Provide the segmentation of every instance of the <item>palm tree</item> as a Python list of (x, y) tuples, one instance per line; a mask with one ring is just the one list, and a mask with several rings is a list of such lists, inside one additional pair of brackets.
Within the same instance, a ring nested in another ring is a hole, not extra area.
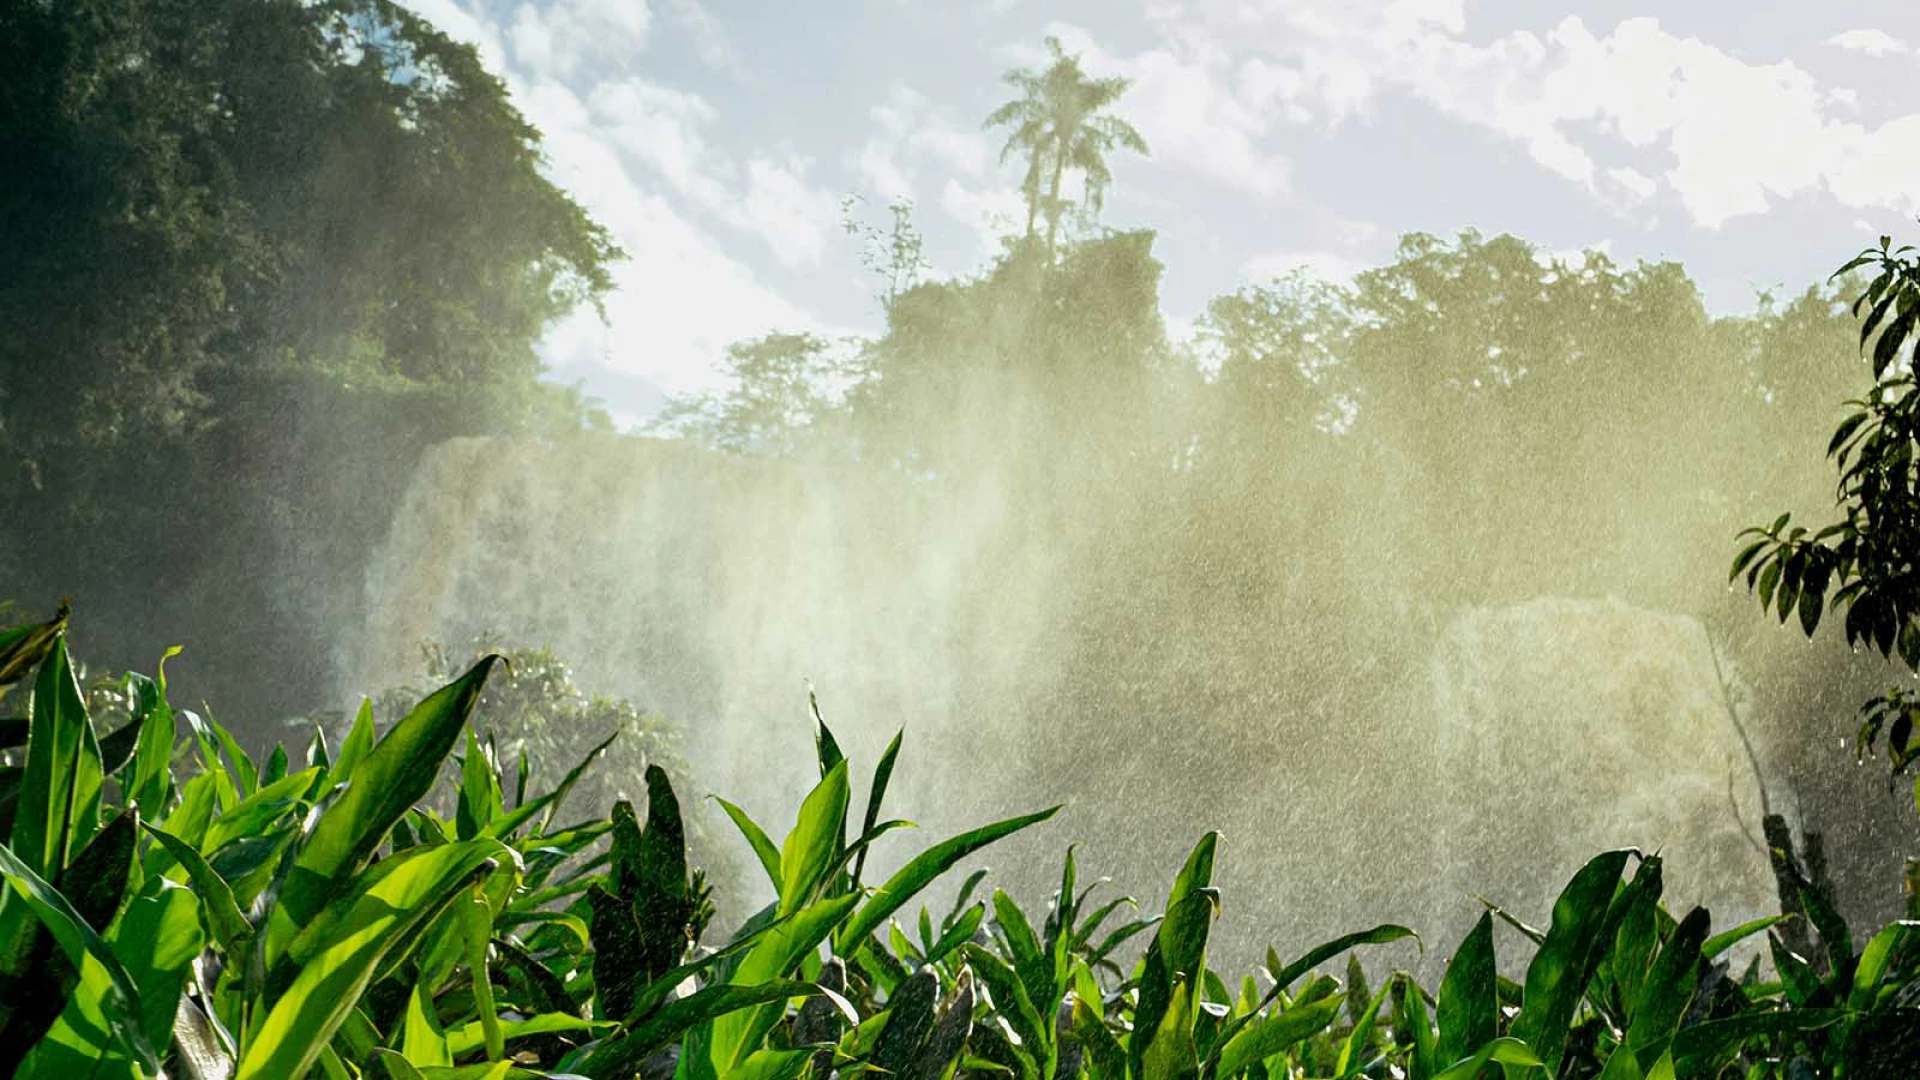
[(1053, 61), (1042, 71), (1013, 69), (1002, 78), (1022, 94), (989, 114), (984, 126), (1012, 128), (1000, 157), (1003, 164), (1017, 153), (1027, 156), (1027, 169), (1021, 186), (1028, 205), (1026, 236), (1031, 241), (1040, 214), (1047, 218), (1046, 252), (1052, 256), (1061, 215), (1066, 208), (1060, 194), (1064, 174), (1069, 167), (1083, 173), (1085, 194), (1083, 212), (1096, 214), (1112, 178), (1104, 158), (1117, 147), (1145, 154), (1149, 149), (1139, 132), (1121, 118), (1101, 114), (1129, 88), (1130, 80), (1117, 77), (1090, 80), (1081, 68), (1078, 55), (1067, 56), (1058, 37), (1048, 37), (1045, 42)]

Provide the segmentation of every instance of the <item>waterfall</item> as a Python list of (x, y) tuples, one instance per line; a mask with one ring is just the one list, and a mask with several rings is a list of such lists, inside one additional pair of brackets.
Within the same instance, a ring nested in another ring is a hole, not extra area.
[[(1078, 802), (1026, 854), (995, 854), (995, 866), (1041, 890), (1069, 840), (1089, 839), (1089, 862), (1152, 905), (1157, 878), (1204, 827), (1226, 828), (1228, 892), (1240, 933), (1332, 934), (1377, 917), (1453, 934), (1478, 914), (1477, 895), (1544, 922), (1557, 888), (1593, 853), (1625, 845), (1666, 854), (1670, 897), (1711, 904), (1720, 927), (1769, 910), (1774, 900), (1766, 861), (1747, 836), (1759, 834), (1759, 789), (1722, 695), (1706, 634), (1698, 620), (1607, 601), (1553, 598), (1457, 611), (1399, 635), (1404, 659), (1339, 657), (1348, 685), (1387, 685), (1392, 716), (1353, 715), (1352, 697), (1303, 716), (1299, 701), (1338, 697), (1332, 683), (1275, 699), (1284, 672), (1234, 658), (1203, 670), (1220, 692), (1193, 716), (1133, 712), (1122, 689), (1057, 686), (1061, 627), (1080, 617), (1065, 581), (1077, 550), (1021, 527), (1002, 477), (940, 488), (846, 466), (730, 458), (651, 438), (589, 437), (552, 442), (458, 438), (425, 454), (367, 577), (368, 622), (344, 681), (354, 694), (413, 679), (422, 641), (461, 646), (488, 630), (520, 645), (550, 644), (589, 690), (626, 696), (680, 723), (703, 787), (742, 802), (777, 835), (813, 777), (807, 680), (855, 764), (870, 769), (897, 727), (908, 732), (888, 811), (926, 825), (918, 841), (1061, 797)], [(1207, 661), (1225, 634), (1260, 644), (1260, 627), (1223, 630), (1192, 604), (1181, 626), (1124, 628), (1115, 662), (1145, 688)], [(1040, 703), (1068, 719), (1106, 764), (1048, 776), (1041, 741), (1067, 737), (1032, 720)], [(1276, 619), (1340, 619), (1337, 606)]]

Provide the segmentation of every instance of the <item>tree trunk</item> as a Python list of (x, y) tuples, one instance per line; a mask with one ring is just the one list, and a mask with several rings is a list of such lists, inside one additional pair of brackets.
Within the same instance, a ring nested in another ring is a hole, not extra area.
[(1067, 139), (1063, 134), (1056, 147), (1056, 157), (1049, 189), (1047, 208), (1049, 225), (1046, 241), (1046, 250), (1049, 262), (1053, 260), (1060, 212), (1060, 190), (1062, 182), (1067, 148)]

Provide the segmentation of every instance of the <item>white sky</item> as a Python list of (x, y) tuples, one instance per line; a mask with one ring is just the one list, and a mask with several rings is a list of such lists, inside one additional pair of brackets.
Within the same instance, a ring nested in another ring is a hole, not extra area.
[(773, 3), (757, 0), (404, 0), (450, 36), (475, 43), (545, 139), (553, 172), (628, 250), (605, 326), (586, 316), (553, 329), (544, 350), (559, 379), (582, 380), (626, 423), (649, 413), (660, 393), (711, 389), (725, 344), (776, 329), (871, 333), (880, 323), (875, 291), (841, 225), (840, 199), (859, 193), (876, 213), (890, 197), (912, 197), (938, 273), (975, 270), (1021, 220), (1017, 164), (998, 165), (999, 142), (979, 121), (1008, 95), (999, 74), (1038, 59), (1043, 35), (1058, 34), (1094, 74), (1125, 74), (1136, 83), (1118, 109), (1147, 136), (1151, 158), (1116, 158), (1105, 223), (1158, 229), (1169, 325), (1186, 326), (1212, 296), (1300, 264), (1334, 277), (1386, 261), (1404, 231), (1513, 233), (1553, 251), (1602, 247), (1619, 260), (1680, 259), (1721, 312), (1748, 307), (1757, 288), (1802, 288), (1883, 232), (1920, 238), (1920, 5), (1910, 0), (1545, 4), (1523, 0), (1148, 0), (1143, 4), (985, 0)]

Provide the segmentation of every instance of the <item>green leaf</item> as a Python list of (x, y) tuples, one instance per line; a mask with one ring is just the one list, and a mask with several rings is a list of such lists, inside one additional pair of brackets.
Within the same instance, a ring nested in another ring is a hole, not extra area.
[(1537, 1054), (1551, 1075), (1557, 1070), (1572, 1018), (1584, 993), (1602, 944), (1611, 931), (1607, 918), (1630, 852), (1623, 850), (1602, 854), (1584, 865), (1557, 899), (1546, 938), (1528, 967), (1522, 1008), (1510, 1032)]
[(842, 757), (828, 768), (823, 757), (824, 777), (803, 802), (794, 827), (781, 848), (780, 864), (782, 872), (779, 891), (778, 913), (785, 915), (799, 910), (821, 884), (844, 842), (844, 829), (849, 800), (848, 763)]
[(336, 784), (351, 780), (356, 766), (372, 749), (375, 743), (375, 727), (372, 702), (363, 698), (350, 729), (330, 770), (330, 780)]
[(523, 746), (521, 753), (521, 765), (517, 779), (519, 789), (515, 810), (496, 823), (489, 831), (491, 835), (506, 837), (536, 813), (542, 817), (536, 832), (543, 834), (547, 832), (555, 815), (585, 772), (611, 745), (619, 735), (617, 731), (589, 750), (582, 760), (571, 769), (553, 790), (529, 802), (524, 799), (524, 789), (527, 777), (526, 751)]
[(925, 959), (927, 963), (936, 964), (965, 942), (970, 941), (984, 920), (986, 913), (986, 902), (977, 902), (958, 919), (950, 924), (928, 951)]
[(254, 930), (240, 910), (229, 885), (192, 846), (159, 827), (147, 825), (147, 830), (185, 869), (206, 915), (207, 922), (222, 950), (232, 957), (242, 957)]
[(1664, 1048), (1671, 1040), (1697, 990), (1699, 978), (1707, 963), (1704, 946), (1711, 919), (1706, 909), (1696, 906), (1678, 924), (1656, 958), (1632, 1013), (1626, 1041), (1638, 1063)]
[(268, 924), (266, 962), (270, 967), (293, 936), (345, 887), (352, 872), (370, 858), (394, 825), (417, 802), (427, 794), (477, 702), (486, 679), (498, 657), (488, 656), (476, 663), (469, 671), (416, 706), (353, 769), (352, 779), (338, 798), (322, 812), (298, 857)]
[(876, 889), (868, 900), (836, 934), (836, 951), (844, 955), (848, 944), (863, 940), (930, 883), (965, 858), (987, 845), (1052, 817), (1061, 807), (1057, 806), (1042, 811), (996, 822), (955, 836), (920, 853)]
[(489, 745), (483, 744), (474, 731), (468, 729), (456, 806), (456, 829), (459, 839), (466, 840), (481, 835), (503, 811), (504, 796), (500, 785), (498, 768)]
[(765, 832), (738, 805), (718, 796), (709, 796), (719, 804), (750, 844), (777, 893), (780, 889), (783, 881), (780, 852)]
[(1366, 1056), (1380, 1009), (1391, 989), (1390, 984), (1381, 988), (1360, 1016), (1342, 1047), (1337, 1064), (1337, 1080), (1345, 1080), (1356, 1075), (1369, 1062)]
[(1313, 1003), (1285, 1010), (1273, 1016), (1259, 1019), (1245, 1026), (1226, 1042), (1220, 1053), (1216, 1076), (1224, 1078), (1239, 1075), (1252, 1066), (1316, 1034), (1330, 1025), (1339, 1013), (1343, 1003), (1339, 996), (1329, 996)]
[[(877, 766), (870, 786), (862, 828), (862, 835), (872, 835), (879, 820), (879, 814), (903, 740), (904, 729), (900, 729), (889, 743)], [(857, 889), (862, 880), (868, 849), (862, 848), (855, 861), (852, 877), (853, 886)]]
[(8, 847), (0, 844), (0, 873), (58, 944), (70, 963), (80, 972), (81, 986), (96, 984), (104, 1020), (136, 1062), (151, 1074), (158, 1071), (158, 1057), (144, 1033), (144, 1013), (133, 981), (107, 945), (61, 893), (54, 889)]
[(1364, 931), (1344, 935), (1315, 947), (1299, 959), (1280, 970), (1270, 972), (1276, 985), (1268, 994), (1262, 1006), (1271, 1002), (1278, 994), (1304, 974), (1323, 963), (1357, 946), (1385, 944), (1419, 936), (1413, 931), (1403, 926), (1392, 924), (1383, 924)]
[(181, 994), (193, 962), (200, 955), (205, 940), (198, 917), (199, 899), (191, 890), (168, 883), (150, 894), (133, 900), (108, 933), (108, 943), (139, 990), (143, 1030), (150, 1044), (163, 1047), (170, 1041)]
[[(521, 1019), (499, 1020), (502, 1037), (508, 1041), (537, 1035), (554, 1034), (574, 1034), (603, 1035), (614, 1030), (618, 1026), (610, 1022), (586, 1020), (568, 1013), (543, 1013)], [(446, 1033), (448, 1050), (456, 1059), (485, 1047), (484, 1024), (476, 1019)]]
[(164, 814), (173, 788), (171, 762), (177, 731), (176, 717), (166, 697), (165, 661), (181, 651), (177, 646), (168, 649), (161, 658), (155, 681), (142, 687), (136, 717), (139, 728), (134, 754), (121, 785), (128, 801), (150, 819), (156, 819)]
[(1771, 541), (1764, 538), (1753, 542), (1737, 553), (1727, 579), (1730, 585), (1752, 561)]
[(668, 1001), (652, 1014), (632, 1026), (627, 1033), (596, 1045), (577, 1066), (585, 1076), (630, 1076), (647, 1056), (694, 1028), (769, 1003), (807, 997), (820, 991), (811, 983), (781, 979), (742, 984), (709, 985), (685, 997)]
[(1491, 912), (1485, 911), (1451, 958), (1438, 991), (1436, 1014), (1438, 1033), (1434, 1050), (1437, 1061), (1452, 1062), (1468, 1056), (1473, 1049), (1489, 1043), (1497, 1034), (1498, 1015), (1497, 982)]
[(1671, 1051), (1676, 1071), (1681, 1076), (1712, 1075), (1714, 1067), (1750, 1041), (1789, 1033), (1821, 1030), (1844, 1020), (1849, 1013), (1838, 1009), (1797, 1009), (1781, 1011), (1745, 1013), (1727, 1018), (1707, 1021), (1682, 1028), (1674, 1038)]
[(1543, 1062), (1518, 1038), (1502, 1037), (1484, 1045), (1471, 1057), (1454, 1064), (1437, 1074), (1433, 1080), (1474, 1080), (1487, 1065), (1494, 1062), (1524, 1068), (1543, 1067)]
[(1710, 960), (1716, 958), (1740, 942), (1765, 931), (1793, 917), (1784, 913), (1752, 920), (1706, 939), (1701, 948), (1702, 955)]
[(1052, 1051), (1053, 1031), (1015, 970), (998, 956), (974, 943), (966, 943), (960, 947), (969, 967), (986, 986), (996, 1012), (1010, 1025), (1025, 1049), (1030, 1053), (1045, 1055)]
[(42, 623), (17, 626), (0, 631), (0, 692), (21, 680), (41, 666), (62, 639), (70, 613), (64, 601), (54, 618)]
[(1903, 945), (1920, 927), (1920, 922), (1895, 922), (1882, 929), (1871, 939), (1859, 958), (1858, 965), (1854, 972), (1847, 1004), (1851, 1009), (1864, 1012), (1875, 1008), (1878, 1003), (1879, 991)]
[(75, 851), (83, 847), (97, 829), (103, 776), (98, 746), (74, 674), (63, 636), (55, 635), (40, 670), (33, 694), (30, 734), (10, 846), (25, 867), (38, 877), (56, 877)]
[[(242, 1056), (236, 1080), (274, 1080), (305, 1075), (395, 950), (464, 895), (471, 884), (493, 872), (498, 861), (512, 859), (511, 852), (495, 840), (482, 839), (432, 847), (417, 847), (386, 859), (367, 882), (341, 898), (288, 949), (289, 959), (299, 964), (298, 972), (270, 1010)], [(377, 765), (378, 749), (365, 763), (371, 772)]]

